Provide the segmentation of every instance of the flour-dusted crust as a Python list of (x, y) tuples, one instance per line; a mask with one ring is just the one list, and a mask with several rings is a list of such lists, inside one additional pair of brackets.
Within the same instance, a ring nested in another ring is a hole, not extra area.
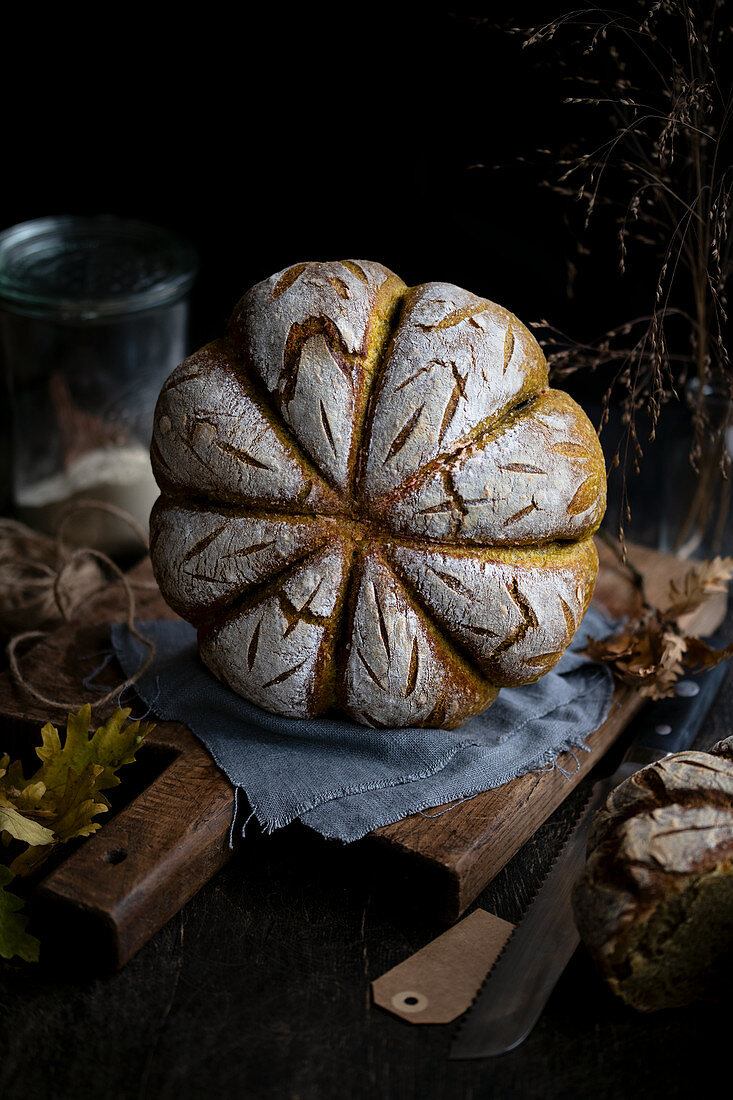
[(154, 473), (164, 493), (191, 495), (242, 505), (272, 504), (285, 509), (331, 511), (337, 508), (333, 491), (283, 431), (278, 418), (256, 392), (254, 385), (238, 363), (229, 344), (220, 340), (200, 350), (177, 367), (165, 383), (157, 403), (151, 452)]
[(559, 661), (584, 615), (591, 597), (598, 558), (592, 541), (586, 541), (557, 548), (553, 556), (524, 550), (502, 552), (388, 543), (388, 555), (398, 577), (402, 579), (448, 636), (466, 651), (491, 681), (505, 687), (536, 681)]
[(449, 455), (460, 445), (497, 422), (503, 412), (547, 385), (547, 364), (536, 340), (518, 319), (501, 307), (450, 284), (430, 283), (409, 291), (399, 325), (388, 350), (375, 402), (362, 489), (365, 498), (373, 502), (397, 489), (441, 455)]
[(340, 263), (302, 263), (280, 272), (250, 289), (236, 309), (230, 328), (251, 366), (262, 379), (286, 422), (296, 433), (305, 451), (336, 486), (347, 490), (355, 466), (357, 444), (373, 374), (389, 328), (381, 322), (389, 319), (405, 288), (401, 280), (382, 265), (364, 261), (347, 261)]
[(680, 751), (640, 770), (616, 788), (593, 820), (585, 869), (575, 888), (573, 900), (578, 927), (588, 948), (613, 991), (643, 1011), (685, 1003), (701, 995), (717, 963), (727, 953), (729, 966), (733, 929), (733, 755), (724, 741), (708, 752)]
[(355, 572), (355, 604), (349, 630), (350, 641), (344, 679), (343, 706), (348, 714), (363, 724), (377, 726), (454, 726), (456, 719), (484, 710), (496, 695), (496, 689), (467, 665), (434, 630), (419, 605), (412, 601), (376, 547), (370, 546), (364, 552)]
[(384, 266), (366, 260), (297, 264), (252, 287), (236, 308), (226, 335), (185, 360), (163, 386), (155, 414), (152, 459), (163, 494), (151, 517), (151, 556), (160, 588), (175, 610), (198, 626), (201, 656), (216, 674), (244, 696), (275, 713), (300, 717), (339, 711), (366, 725), (456, 727), (491, 703), (500, 686), (534, 681), (558, 661), (587, 609), (598, 567), (591, 537), (605, 508), (605, 470), (598, 440), (583, 411), (565, 394), (548, 388), (545, 358), (531, 333), (506, 309), (450, 284), (430, 283), (411, 289)]
[(337, 533), (333, 520), (316, 516), (296, 516), (272, 514), (238, 514), (171, 503), (162, 498), (156, 504), (152, 522), (151, 552), (158, 564), (159, 582), (165, 589), (166, 599), (178, 613), (195, 622), (218, 606), (229, 604), (249, 590), (270, 580), (295, 561), (331, 542)]
[(597, 528), (605, 509), (605, 471), (598, 437), (580, 408), (565, 392), (550, 390), (534, 398), (474, 442), (422, 470), (385, 507), (388, 522), (395, 531), (427, 539), (468, 541), (498, 546), (535, 544), (585, 537)]
[(295, 717), (305, 717), (321, 711), (326, 703), (327, 685), (319, 672), (333, 662), (336, 633), (334, 612), (342, 600), (349, 561), (349, 550), (335, 541), (282, 576), (279, 581), (231, 612), (224, 619), (200, 628), (200, 650), (203, 658), (215, 674), (260, 707)]

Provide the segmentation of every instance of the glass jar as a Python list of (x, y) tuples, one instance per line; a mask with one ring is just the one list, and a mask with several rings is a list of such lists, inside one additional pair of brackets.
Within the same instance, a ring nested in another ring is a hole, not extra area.
[[(65, 508), (79, 500), (94, 499), (123, 508), (147, 529), (149, 514), (157, 493), (149, 458), (154, 406), (164, 379), (185, 356), (189, 292), (196, 273), (196, 254), (188, 242), (160, 227), (114, 217), (67, 217), (47, 217), (17, 225), (0, 234), (0, 341), (10, 399), (11, 421), (11, 494), (14, 513), (29, 525), (52, 534)], [(127, 525), (103, 511), (83, 510), (65, 532), (75, 542), (121, 556), (137, 541)]]
[(729, 387), (723, 378), (711, 378), (701, 385), (694, 377), (684, 389), (684, 399), (675, 410), (664, 410), (664, 454), (660, 500), (659, 548), (682, 558), (706, 558), (733, 554), (733, 511), (730, 506), (733, 450), (733, 408)]

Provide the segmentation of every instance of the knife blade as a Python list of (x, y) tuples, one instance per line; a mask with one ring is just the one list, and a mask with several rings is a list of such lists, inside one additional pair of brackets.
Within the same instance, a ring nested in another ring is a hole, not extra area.
[(585, 863), (587, 839), (593, 817), (613, 787), (644, 765), (691, 746), (728, 670), (725, 663), (678, 683), (676, 696), (647, 705), (628, 730), (632, 743), (617, 770), (595, 783), (589, 802), (530, 905), (491, 971), (461, 1024), (449, 1056), (453, 1060), (474, 1059), (490, 1057), (513, 1050), (529, 1035), (580, 940), (572, 913), (571, 890)]

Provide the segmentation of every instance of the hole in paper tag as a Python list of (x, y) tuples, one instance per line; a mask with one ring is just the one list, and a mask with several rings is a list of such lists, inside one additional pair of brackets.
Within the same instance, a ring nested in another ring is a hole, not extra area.
[(429, 1002), (427, 998), (420, 993), (409, 991), (399, 993), (393, 996), (391, 1000), (392, 1005), (400, 1014), (420, 1012), (427, 1008)]
[(411, 1023), (449, 1023), (466, 1011), (513, 930), (513, 925), (481, 909), (477, 909), (468, 916), (419, 951), (372, 983), (373, 1001), (387, 1011)]

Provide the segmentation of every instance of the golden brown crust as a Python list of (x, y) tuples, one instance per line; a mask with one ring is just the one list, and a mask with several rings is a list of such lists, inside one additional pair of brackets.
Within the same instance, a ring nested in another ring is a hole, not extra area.
[[(252, 288), (235, 309), (226, 338), (206, 346), (176, 369), (163, 387), (156, 409), (152, 458), (163, 495), (151, 518), (151, 554), (158, 585), (175, 610), (200, 627), (202, 657), (218, 675), (259, 706), (290, 716), (322, 713), (335, 706), (362, 723), (456, 727), (490, 703), (501, 685), (531, 682), (553, 666), (569, 643), (592, 594), (598, 560), (590, 538), (605, 508), (605, 470), (597, 438), (581, 409), (565, 394), (547, 389), (547, 364), (533, 336), (509, 311), (456, 287), (435, 282), (408, 290), (399, 278), (379, 263), (347, 261), (293, 265)], [(304, 603), (290, 603), (283, 585), (296, 585)]]
[(733, 760), (727, 744), (710, 753), (691, 751), (677, 753), (639, 771), (617, 787), (594, 819), (586, 867), (574, 890), (574, 907), (579, 930), (596, 963), (613, 990), (638, 1009), (647, 1010), (684, 1003), (705, 992), (709, 970), (720, 964), (733, 938)]

